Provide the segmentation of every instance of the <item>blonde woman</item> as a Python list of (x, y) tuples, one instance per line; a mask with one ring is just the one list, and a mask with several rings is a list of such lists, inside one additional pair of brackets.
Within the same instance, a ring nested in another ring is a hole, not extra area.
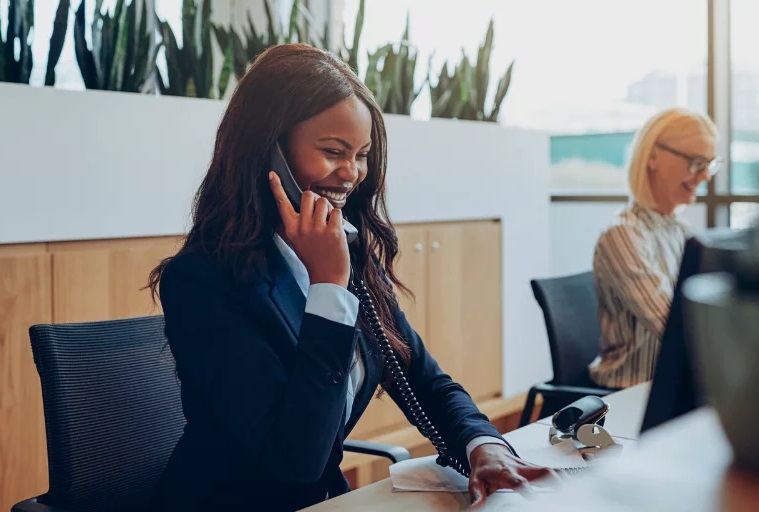
[(600, 237), (596, 246), (593, 265), (601, 331), (600, 354), (589, 366), (591, 378), (599, 385), (616, 388), (631, 386), (651, 379), (656, 362), (684, 246), (690, 229), (675, 215), (680, 208), (695, 201), (699, 185), (713, 176), (720, 168), (721, 160), (716, 154), (717, 130), (712, 121), (703, 115), (686, 109), (675, 108), (661, 112), (649, 120), (636, 136), (628, 170), (631, 202), (613, 221)]

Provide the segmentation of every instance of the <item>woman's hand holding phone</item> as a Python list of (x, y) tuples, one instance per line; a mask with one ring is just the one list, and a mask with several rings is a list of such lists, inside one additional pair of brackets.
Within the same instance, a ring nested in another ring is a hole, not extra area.
[(331, 283), (347, 288), (350, 274), (350, 259), (347, 241), (343, 227), (342, 212), (338, 209), (334, 209), (328, 200), (310, 191), (302, 193), (299, 213), (295, 211), (282, 186), (279, 176), (274, 172), (269, 172), (269, 178), (271, 187), (282, 221), (285, 240), (293, 249), (308, 271), (311, 284), (324, 283)]

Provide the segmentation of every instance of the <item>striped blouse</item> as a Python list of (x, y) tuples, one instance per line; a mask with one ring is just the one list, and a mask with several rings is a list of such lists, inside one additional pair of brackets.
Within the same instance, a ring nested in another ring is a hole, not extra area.
[(600, 354), (589, 366), (590, 376), (597, 384), (614, 388), (631, 386), (651, 379), (654, 370), (679, 268), (685, 242), (690, 233), (689, 227), (675, 216), (666, 216), (633, 203), (619, 213), (611, 224), (600, 236), (595, 249), (593, 265), (601, 333)]

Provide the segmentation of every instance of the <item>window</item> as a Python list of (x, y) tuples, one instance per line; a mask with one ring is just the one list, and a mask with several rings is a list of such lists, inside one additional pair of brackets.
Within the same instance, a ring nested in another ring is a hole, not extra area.
[(729, 205), (730, 228), (742, 229), (754, 226), (759, 226), (759, 203), (753, 202), (734, 202)]
[[(756, 49), (759, 45), (759, 35), (753, 22), (759, 17), (759, 3), (754, 0), (731, 0), (731, 64), (732, 68), (731, 101), (731, 154), (730, 193), (735, 194), (759, 194), (759, 62), (756, 57)], [(731, 210), (731, 217), (744, 209), (740, 204)]]
[[(384, 0), (380, 2), (367, 2), (362, 45), (364, 50), (372, 50), (389, 41), (398, 41), (403, 31), (406, 12), (410, 13), (410, 33), (421, 54), (419, 62), (425, 63), (431, 54), (433, 84), (444, 61), (458, 62), (462, 45), (471, 59), (484, 36), (490, 17), (495, 21), (495, 41), (490, 74), (500, 75), (512, 59), (516, 59), (511, 88), (504, 103), (499, 121), (503, 124), (543, 130), (551, 134), (552, 185), (555, 191), (626, 193), (625, 162), (634, 133), (650, 115), (665, 107), (681, 105), (705, 112), (707, 84), (707, 0), (620, 0), (612, 2), (605, 0), (484, 0), (446, 5), (444, 12), (438, 0)], [(358, 0), (346, 0), (343, 13), (348, 41), (352, 32)], [(424, 91), (412, 109), (412, 116), (423, 118), (430, 115), (429, 95)]]

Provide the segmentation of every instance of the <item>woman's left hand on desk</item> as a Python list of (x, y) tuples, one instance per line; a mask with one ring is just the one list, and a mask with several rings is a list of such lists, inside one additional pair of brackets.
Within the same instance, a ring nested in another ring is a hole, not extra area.
[(471, 473), (469, 480), (469, 490), (473, 507), (481, 505), (485, 502), (485, 498), (499, 489), (513, 489), (520, 488), (529, 489), (529, 482), (550, 476), (557, 477), (553, 470), (532, 464), (513, 456), (505, 445), (489, 443), (480, 445), (473, 450), (470, 457)]

